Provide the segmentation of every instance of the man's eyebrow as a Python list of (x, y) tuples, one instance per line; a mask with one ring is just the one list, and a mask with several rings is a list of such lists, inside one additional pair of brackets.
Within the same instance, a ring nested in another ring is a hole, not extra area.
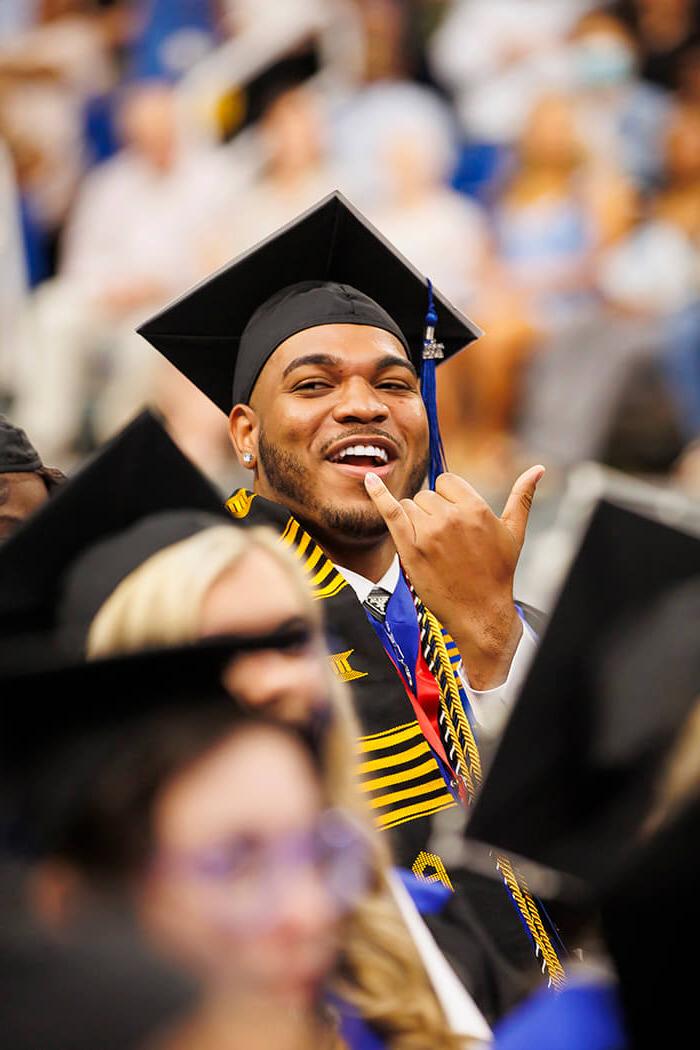
[(382, 359), (377, 362), (375, 367), (377, 372), (393, 367), (399, 367), (407, 370), (412, 374), (414, 378), (418, 379), (418, 374), (414, 365), (409, 359), (400, 357), (392, 354), (387, 354)]
[(301, 356), (293, 359), (283, 372), (282, 378), (286, 378), (292, 371), (300, 367), (305, 366), (317, 365), (324, 366), (337, 366), (341, 363), (338, 358), (324, 353), (315, 353)]
[[(331, 367), (337, 367), (342, 363), (339, 358), (325, 353), (316, 353), (301, 356), (296, 358), (284, 369), (282, 379), (286, 378), (291, 372), (300, 367), (317, 365)], [(392, 367), (399, 367), (407, 370), (417, 379), (418, 375), (415, 367), (411, 361), (393, 354), (386, 354), (375, 365), (375, 371), (379, 372)]]

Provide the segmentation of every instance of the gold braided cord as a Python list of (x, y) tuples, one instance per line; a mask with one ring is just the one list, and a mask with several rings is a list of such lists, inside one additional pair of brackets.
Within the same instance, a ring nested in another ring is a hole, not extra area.
[(543, 960), (546, 966), (551, 984), (558, 989), (564, 986), (566, 978), (565, 972), (542, 922), (537, 905), (532, 897), (522, 876), (516, 874), (509, 858), (504, 855), (497, 855), (497, 865), (527, 925), (532, 937), (542, 954)]
[[(471, 726), (464, 710), (454, 668), (450, 659), (441, 624), (413, 592), (420, 620), (427, 628), (429, 641), (433, 645), (438, 665), (438, 672), (435, 676), (441, 693), (441, 709), (445, 717), (445, 727), (449, 740), (455, 742), (455, 751), (467, 775), (463, 779), (471, 803), (482, 780), (482, 768), (477, 744)], [(551, 985), (559, 989), (565, 983), (565, 972), (543, 923), (538, 907), (521, 875), (516, 873), (509, 858), (500, 854), (496, 860), (496, 864), (543, 960)]]
[(447, 727), (450, 737), (454, 736), (457, 740), (458, 752), (464, 759), (464, 767), (467, 772), (469, 780), (468, 788), (471, 802), (482, 780), (482, 770), (479, 752), (471, 726), (465, 713), (439, 622), (433, 614), (421, 603), (421, 609), (439, 665), (439, 673), (436, 677), (440, 686), (441, 702), (447, 721)]

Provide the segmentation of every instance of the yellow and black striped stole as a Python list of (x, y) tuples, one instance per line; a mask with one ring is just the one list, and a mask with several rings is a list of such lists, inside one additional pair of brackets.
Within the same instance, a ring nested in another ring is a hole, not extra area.
[[(440, 709), (438, 717), (442, 734), (453, 769), (462, 780), (469, 804), (473, 801), (482, 781), (482, 769), (477, 743), (465, 710), (467, 701), (459, 675), (461, 658), (453, 639), (410, 587), (418, 617), (422, 650), (427, 663), (438, 684), (440, 695)], [(565, 971), (549, 936), (537, 903), (531, 894), (524, 879), (504, 853), (495, 857), (495, 865), (502, 877), (507, 890), (531, 937), (537, 957), (541, 958), (543, 972), (554, 987), (561, 987), (565, 980)]]
[(455, 799), (447, 788), (436, 761), (417, 721), (413, 721), (400, 726), (360, 738), (357, 745), (359, 756), (359, 784), (379, 828), (388, 829), (423, 816), (428, 816), (455, 805)]
[[(291, 550), (299, 560), (302, 568), (307, 576), (313, 599), (318, 600), (332, 598), (349, 584), (320, 547), (293, 516), (289, 516), (279, 538), (280, 542)], [(235, 518), (242, 519), (249, 514), (255, 495), (244, 489), (238, 489), (226, 502), (226, 507)]]

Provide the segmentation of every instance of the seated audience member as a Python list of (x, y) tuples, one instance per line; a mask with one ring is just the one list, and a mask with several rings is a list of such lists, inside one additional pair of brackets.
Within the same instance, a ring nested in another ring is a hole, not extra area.
[(591, 5), (585, 0), (563, 4), (556, 0), (529, 0), (525, 5), (518, 0), (459, 0), (451, 5), (430, 44), (430, 66), (437, 80), (451, 88), (465, 132), (470, 141), (482, 144), (510, 144), (520, 135), (528, 112), (542, 91), (559, 89), (566, 81), (567, 67), (564, 46), (566, 35), (580, 13)]
[(642, 188), (655, 188), (661, 173), (662, 136), (671, 102), (670, 93), (641, 79), (637, 75), (639, 56), (634, 36), (625, 23), (608, 10), (597, 9), (584, 14), (573, 29), (570, 39), (572, 74), (572, 88), (576, 93), (576, 103), (584, 138), (596, 164), (603, 169), (621, 172)]
[(357, 94), (336, 122), (336, 139), (343, 172), (347, 172), (350, 185), (357, 184), (357, 200), (367, 199), (371, 220), (398, 249), (433, 280), (458, 308), (471, 310), (475, 304), (487, 247), (486, 217), (479, 205), (450, 187), (449, 182), (455, 164), (457, 135), (452, 115), (443, 100), (434, 92), (411, 82), (385, 82), (369, 86)]
[(694, 0), (617, 0), (611, 6), (616, 15), (626, 22), (635, 35), (641, 58), (640, 74), (645, 80), (672, 91), (677, 88), (680, 62), (689, 49), (697, 46), (700, 35), (700, 17)]
[[(78, 712), (99, 689), (102, 701), (99, 715), (64, 729), (16, 774), (17, 821), (37, 859), (29, 882), (34, 909), (45, 922), (59, 926), (115, 892), (157, 947), (201, 978), (213, 1011), (230, 1011), (234, 1022), (238, 999), (249, 995), (298, 1012), (317, 1028), (319, 1041), (337, 1030), (338, 1046), (465, 1046), (464, 1040), (451, 1033), (410, 938), (387, 904), (387, 878), (367, 827), (333, 804), (315, 758), (283, 727), (247, 717), (221, 686), (215, 689), (203, 660), (217, 663), (219, 675), (235, 650), (229, 641), (183, 651), (165, 650), (83, 665), (57, 674), (20, 675), (3, 682), (3, 695), (55, 688), (72, 696)], [(272, 649), (296, 637), (291, 631), (240, 640), (239, 645)], [(22, 749), (23, 718), (8, 719), (17, 752)], [(396, 979), (388, 976), (388, 960), (395, 956)]]
[(158, 82), (146, 82), (126, 87), (119, 112), (124, 149), (86, 176), (65, 231), (58, 277), (37, 290), (31, 324), (35, 349), (19, 379), (20, 386), (15, 411), (18, 419), (52, 457), (74, 450), (88, 417), (99, 441), (117, 429), (139, 403), (153, 395), (158, 372), (156, 359), (144, 353), (133, 329), (139, 318), (166, 301), (199, 275), (198, 242), (225, 184), (226, 172), (219, 154), (187, 143), (178, 125), (174, 89)]
[(603, 194), (591, 178), (585, 144), (578, 127), (575, 100), (564, 95), (551, 95), (542, 98), (532, 110), (517, 149), (517, 164), (494, 209), (496, 251), (503, 267), (502, 278), (516, 286), (527, 298), (531, 320), (541, 330), (550, 330), (570, 322), (591, 305), (593, 298), (592, 265), (596, 251), (617, 233), (619, 207), (609, 208), (611, 198), (619, 205), (621, 187), (616, 173), (608, 172)]
[(55, 486), (65, 478), (57, 468), (47, 468), (21, 428), (14, 426), (4, 416), (0, 416), (0, 542), (27, 517), (47, 500)]

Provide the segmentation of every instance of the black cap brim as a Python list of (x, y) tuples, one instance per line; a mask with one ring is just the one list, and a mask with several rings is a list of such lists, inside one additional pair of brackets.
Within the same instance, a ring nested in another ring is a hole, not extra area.
[[(328, 281), (351, 286), (376, 302), (393, 319), (406, 337), (416, 369), (420, 371), (428, 293), (426, 278), (387, 241), (343, 195), (336, 191), (201, 283), (145, 323), (137, 331), (228, 415), (233, 404), (234, 373), (242, 334), (253, 313), (275, 293), (301, 281)], [(434, 297), (438, 318), (436, 337), (443, 344), (446, 359), (480, 336), (482, 331), (434, 289)]]
[(144, 412), (108, 443), (16, 532), (0, 548), (0, 634), (13, 634), (52, 627), (65, 573), (77, 556), (99, 541), (120, 532), (147, 515), (185, 508), (220, 516), (223, 521), (230, 521), (219, 493), (198, 469), (183, 455), (153, 413)]
[[(610, 678), (611, 653), (618, 653), (630, 630), (636, 630), (640, 614), (651, 609), (674, 589), (700, 573), (700, 537), (602, 499), (593, 514), (519, 698), (505, 730), (467, 828), (467, 836), (513, 852), (596, 885), (614, 869), (647, 814), (659, 767), (693, 700), (693, 688), (679, 678), (674, 694), (657, 695), (658, 683), (646, 681), (646, 697), (615, 676)], [(647, 640), (661, 664), (670, 656), (659, 638)]]

